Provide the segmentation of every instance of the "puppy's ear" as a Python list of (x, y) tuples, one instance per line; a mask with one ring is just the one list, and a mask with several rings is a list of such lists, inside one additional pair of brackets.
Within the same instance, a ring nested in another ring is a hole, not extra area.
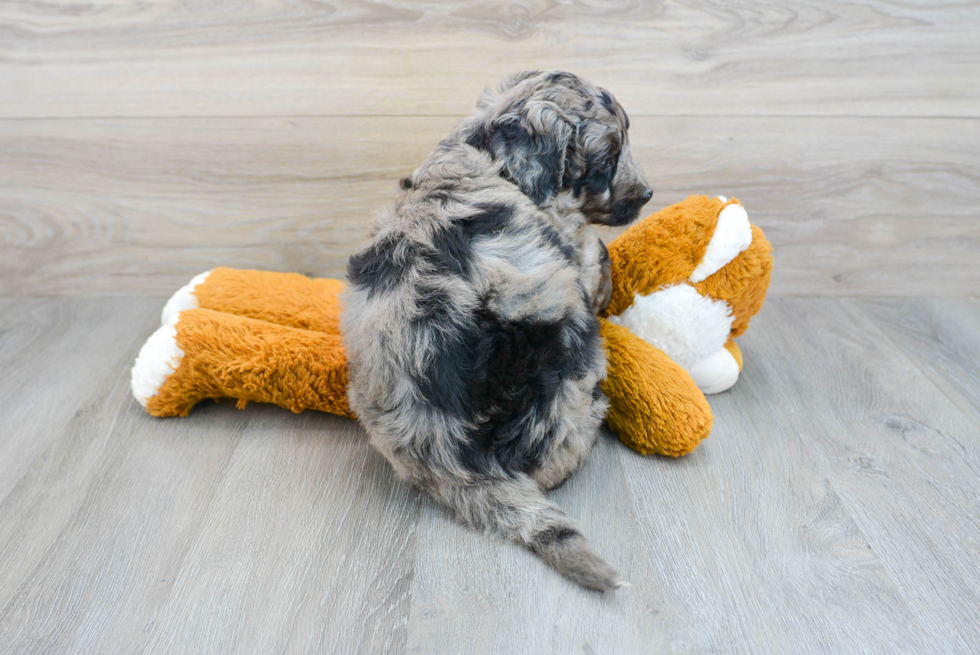
[(497, 117), (471, 137), (470, 144), (490, 152), (495, 159), (502, 162), (507, 176), (520, 187), (521, 191), (539, 205), (544, 205), (562, 189), (565, 170), (566, 152), (574, 136), (575, 128), (554, 103), (543, 101), (527, 101), (520, 110), (509, 111)]

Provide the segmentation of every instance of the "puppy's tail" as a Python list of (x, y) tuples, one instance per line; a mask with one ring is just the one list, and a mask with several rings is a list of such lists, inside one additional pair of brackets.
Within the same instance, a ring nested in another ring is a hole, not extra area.
[(585, 587), (604, 592), (624, 586), (624, 582), (613, 568), (593, 552), (588, 541), (575, 525), (557, 506), (546, 499), (537, 485), (529, 477), (521, 475), (515, 478), (504, 480), (487, 480), (469, 485), (446, 487), (438, 490), (439, 498), (455, 512), (460, 519), (479, 529), (498, 534), (528, 548), (569, 579)]

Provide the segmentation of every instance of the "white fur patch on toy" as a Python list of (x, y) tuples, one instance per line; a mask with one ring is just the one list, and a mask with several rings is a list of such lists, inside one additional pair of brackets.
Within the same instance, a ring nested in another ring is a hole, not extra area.
[(199, 305), (197, 297), (194, 293), (195, 289), (207, 279), (211, 272), (210, 270), (197, 275), (187, 284), (179, 289), (166, 303), (161, 316), (161, 324), (166, 325), (176, 320), (179, 313), (185, 310), (197, 308)]
[(703, 258), (689, 278), (692, 283), (699, 283), (722, 268), (750, 246), (752, 241), (751, 227), (746, 212), (740, 204), (730, 204), (723, 208), (720, 214), (713, 234)]
[(180, 315), (175, 315), (172, 320), (155, 331), (142, 347), (131, 370), (131, 389), (136, 400), (145, 408), (149, 399), (156, 395), (166, 380), (179, 366), (185, 354), (176, 342), (176, 322)]
[(646, 296), (637, 294), (632, 305), (619, 315), (608, 317), (611, 322), (624, 327), (664, 352), (689, 372), (693, 365), (723, 347), (729, 337), (734, 318), (727, 303), (701, 295), (695, 288), (686, 283), (664, 288)]
[(697, 362), (687, 370), (700, 390), (706, 395), (715, 394), (725, 391), (732, 387), (739, 377), (739, 369), (738, 364), (733, 355), (724, 347)]

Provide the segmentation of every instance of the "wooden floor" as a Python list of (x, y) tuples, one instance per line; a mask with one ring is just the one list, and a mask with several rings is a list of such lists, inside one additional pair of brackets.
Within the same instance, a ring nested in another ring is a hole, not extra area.
[[(968, 653), (980, 651), (980, 155), (980, 4), (878, 0), (773, 3), (507, 0), (254, 2), (28, 0), (0, 3), (0, 654), (49, 653)], [(397, 178), (409, 173), (471, 107), (482, 87), (525, 67), (570, 69), (610, 89), (630, 112), (632, 148), (655, 187), (654, 209), (696, 193), (735, 195), (776, 246), (771, 297), (741, 342), (747, 366), (735, 389), (711, 399), (716, 418), (712, 437), (683, 460), (641, 457), (607, 434), (584, 469), (553, 495), (633, 586), (605, 597), (574, 587), (517, 546), (476, 535), (397, 480), (356, 424), (322, 414), (295, 415), (274, 407), (207, 404), (185, 419), (159, 420), (146, 415), (129, 393), (129, 369), (168, 295), (200, 271), (223, 265), (341, 276), (349, 253), (365, 239), (372, 215), (394, 199)]]
[(129, 394), (127, 367), (156, 323), (160, 301), (141, 299), (10, 299), (0, 305), (0, 399), (4, 408), (0, 463), (0, 649), (5, 653), (211, 653), (347, 652), (504, 653), (796, 652), (967, 653), (980, 647), (976, 609), (980, 604), (980, 333), (980, 301), (900, 299), (772, 298), (742, 341), (748, 365), (736, 388), (712, 399), (717, 424), (710, 439), (683, 460), (641, 457), (608, 435), (584, 469), (554, 495), (633, 585), (606, 597), (575, 587), (515, 545), (480, 537), (397, 480), (356, 424), (316, 412), (297, 415), (266, 405), (238, 411), (229, 403), (204, 405), (186, 419), (153, 419)]

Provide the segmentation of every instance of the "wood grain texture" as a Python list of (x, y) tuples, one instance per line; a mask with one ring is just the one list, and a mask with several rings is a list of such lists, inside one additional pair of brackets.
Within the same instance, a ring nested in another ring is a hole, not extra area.
[(637, 588), (658, 584), (645, 553), (637, 551), (636, 532), (637, 518), (631, 507), (628, 489), (617, 457), (623, 446), (609, 434), (598, 443), (587, 465), (550, 496), (581, 526), (596, 550), (634, 585), (626, 592), (605, 596), (584, 590), (560, 577), (524, 549), (494, 538), (486, 538), (456, 523), (446, 512), (430, 506), (421, 514), (407, 652), (412, 653), (599, 653), (662, 652), (666, 647), (664, 624), (670, 619), (660, 615), (660, 608), (648, 605), (645, 595), (634, 593)]
[(668, 642), (677, 653), (754, 653), (929, 652), (929, 630), (921, 624), (828, 479), (828, 469), (813, 456), (804, 435), (791, 427), (791, 417), (807, 399), (786, 395), (773, 378), (760, 374), (752, 362), (768, 356), (770, 334), (764, 325), (740, 339), (748, 367), (734, 389), (709, 398), (716, 418), (711, 436), (690, 455), (682, 459), (645, 458), (623, 449), (620, 455), (638, 521), (632, 530), (633, 548), (653, 565), (653, 574), (629, 591), (648, 598), (646, 605), (656, 609)]
[(891, 342), (853, 300), (789, 298), (768, 302), (748, 333), (760, 347), (747, 374), (771, 380), (776, 393), (771, 397), (791, 436), (806, 443), (830, 485), (928, 634), (927, 648), (940, 652), (971, 652), (980, 647), (980, 630), (974, 616), (980, 597), (980, 527), (975, 517), (980, 506), (980, 429), (940, 392)]
[[(306, 118), (0, 121), (0, 292), (10, 295), (168, 295), (196, 274), (218, 265), (302, 272), (342, 278), (348, 256), (364, 239), (375, 214), (395, 200), (397, 178), (411, 172), (456, 122), (456, 118), (339, 118)], [(772, 293), (840, 295), (980, 294), (980, 120), (897, 119), (640, 117), (632, 120), (631, 141), (656, 190), (650, 211), (698, 192), (739, 196), (777, 249)]]
[[(101, 382), (93, 386), (89, 406), (62, 426), (52, 422), (53, 439), (0, 504), (0, 653), (51, 652), (378, 652), (403, 650), (418, 499), (398, 483), (352, 422), (320, 414), (295, 415), (273, 407), (254, 406), (240, 413), (229, 403), (202, 407), (190, 421), (152, 419), (132, 400), (127, 372), (115, 362), (119, 355), (131, 362), (143, 336), (138, 332), (99, 347)], [(86, 303), (101, 309), (105, 323), (157, 322), (158, 303), (147, 313), (146, 304), (101, 300)], [(58, 347), (79, 342), (84, 333), (74, 330), (53, 339)], [(37, 400), (38, 409), (62, 396), (58, 385), (49, 385), (49, 397)], [(17, 381), (5, 380), (4, 392)], [(13, 306), (38, 302), (19, 300)]]
[(394, 200), (398, 176), (410, 173), (453, 123), (444, 119), (418, 121), (341, 118), (328, 120), (248, 119), (238, 120), (0, 122), (4, 137), (0, 152), (0, 279), (10, 295), (119, 294), (132, 287), (141, 295), (167, 296), (192, 276), (218, 265), (294, 271), (335, 277), (342, 276), (352, 247), (364, 240), (375, 213)]
[[(254, 405), (241, 412), (228, 403), (202, 405), (187, 419), (153, 419), (131, 399), (127, 365), (157, 319), (160, 302), (107, 299), (0, 299), (0, 361), (11, 374), (0, 376), (0, 398), (38, 407), (32, 429), (46, 439), (31, 452), (12, 441), (10, 409), (4, 409), (0, 444), (19, 457), (0, 460), (0, 478), (18, 477), (0, 501), (0, 652), (488, 653), (649, 652), (702, 653), (973, 652), (980, 646), (973, 610), (980, 599), (976, 513), (980, 503), (980, 428), (930, 381), (935, 374), (975, 398), (980, 380), (955, 365), (925, 373), (913, 364), (919, 354), (896, 346), (877, 311), (893, 311), (895, 299), (771, 298), (741, 341), (747, 368), (735, 389), (711, 399), (716, 418), (714, 434), (689, 457), (676, 460), (640, 457), (607, 434), (582, 470), (551, 496), (582, 525), (597, 547), (633, 585), (608, 597), (574, 587), (521, 548), (461, 527), (442, 510), (398, 481), (355, 424), (329, 416)], [(972, 317), (973, 301), (949, 300), (938, 304), (940, 353), (968, 352), (972, 342), (948, 316)], [(902, 320), (903, 330), (937, 320), (926, 316)], [(35, 390), (31, 401), (17, 395), (19, 387)], [(54, 383), (52, 371), (73, 379)]]
[[(159, 312), (159, 300), (118, 298), (99, 303), (81, 300), (51, 299), (0, 299), (0, 435), (0, 501), (16, 486), (36, 457), (61, 437), (61, 432), (72, 423), (89, 421), (92, 413), (101, 409), (106, 386), (126, 379), (132, 358), (129, 352), (117, 345), (148, 338), (146, 315)], [(111, 322), (106, 321), (106, 315), (116, 318)]]
[(977, 116), (980, 111), (980, 60), (976, 36), (980, 23), (980, 9), (973, 3), (898, 3), (882, 1), (762, 4), (713, 1), (650, 3), (621, 0), (560, 4), (545, 0), (435, 2), (347, 0), (320, 2), (237, 3), (232, 13), (224, 6), (196, 0), (185, 3), (96, 3), (83, 6), (8, 2), (0, 7), (0, 89), (7, 90), (0, 114), (7, 117), (306, 115), (457, 115), (468, 110), (480, 89), (514, 70), (559, 68), (577, 71), (613, 89), (635, 114)]
[(980, 303), (975, 299), (917, 298), (869, 298), (854, 302), (861, 310), (872, 317), (878, 329), (888, 336), (891, 345), (914, 362), (963, 414), (973, 419), (976, 425), (980, 426), (980, 313)]
[(414, 561), (419, 500), (416, 494), (397, 480), (381, 456), (369, 449), (364, 433), (352, 421), (314, 413), (297, 417), (277, 408), (256, 406), (228, 471), (200, 525), (200, 531), (176, 575), (167, 600), (157, 608), (146, 652), (229, 652), (242, 653), (301, 652), (344, 653), (404, 651)]

